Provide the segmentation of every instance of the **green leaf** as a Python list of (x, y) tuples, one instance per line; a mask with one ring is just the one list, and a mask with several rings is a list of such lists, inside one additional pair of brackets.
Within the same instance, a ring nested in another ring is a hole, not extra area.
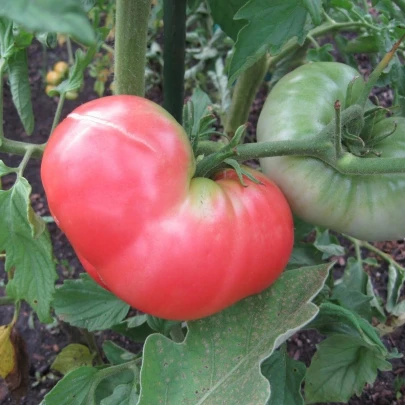
[(295, 216), (293, 216), (294, 222), (294, 240), (298, 242), (303, 242), (304, 239), (315, 229), (314, 226), (305, 222), (299, 218)]
[(199, 88), (196, 88), (193, 92), (191, 99), (193, 103), (194, 110), (193, 133), (198, 135), (200, 120), (204, 117), (209, 113), (208, 109), (212, 102), (207, 94)]
[(370, 302), (373, 312), (373, 316), (377, 317), (381, 322), (385, 322), (385, 316), (384, 311), (380, 303), (378, 298), (375, 293), (371, 280), (367, 273), (364, 271), (363, 264), (365, 261), (357, 259), (350, 257), (347, 262), (343, 277), (341, 281), (348, 289), (358, 291), (372, 298)]
[[(8, 59), (15, 50), (14, 45), (13, 29), (13, 25), (12, 21), (11, 21), (6, 18), (0, 18), (0, 56), (5, 59)], [(1, 9), (1, 4), (0, 7)]]
[(235, 41), (239, 32), (247, 23), (247, 21), (235, 21), (234, 18), (235, 14), (240, 10), (240, 8), (249, 2), (249, 0), (229, 0), (225, 1), (221, 0), (207, 0), (210, 7), (212, 17), (215, 23), (219, 25), (224, 32)]
[(58, 44), (57, 40), (57, 36), (55, 33), (51, 33), (43, 32), (41, 33), (36, 33), (35, 36), (37, 40), (45, 46), (49, 48), (55, 48), (57, 45)]
[(399, 305), (398, 304), (400, 298), (402, 287), (404, 286), (405, 278), (405, 271), (391, 264), (390, 263), (388, 271), (388, 277), (387, 298), (386, 307), (387, 311), (391, 313), (395, 316), (400, 316), (404, 312), (405, 308), (401, 307), (405, 305), (405, 301)]
[[(129, 394), (130, 400), (135, 399), (135, 402), (130, 402), (131, 405), (136, 403), (136, 389), (139, 379), (139, 372), (137, 366), (133, 363), (128, 363), (126, 368), (124, 364), (119, 366), (92, 368), (94, 367), (81, 367), (66, 374), (46, 396), (42, 404), (45, 405), (78, 405), (101, 404), (103, 400), (112, 395), (118, 386), (122, 384), (126, 385), (130, 384), (132, 388)], [(107, 402), (107, 404), (121, 404), (127, 402)]]
[(0, 15), (8, 18), (20, 24), (29, 30), (33, 31), (62, 33), (71, 35), (85, 45), (93, 44), (96, 40), (94, 32), (81, 3), (81, 0), (66, 0), (62, 1), (46, 0), (2, 0), (0, 3)]
[(135, 354), (124, 349), (119, 346), (113, 342), (108, 340), (103, 343), (103, 350), (109, 362), (114, 365), (121, 364), (133, 360), (136, 356)]
[(16, 171), (16, 169), (6, 166), (2, 160), (0, 160), (0, 177), (10, 173), (12, 173)]
[(174, 326), (178, 325), (182, 322), (167, 320), (149, 315), (147, 315), (147, 322), (151, 329), (160, 333), (166, 336), (169, 336), (170, 332)]
[(60, 93), (77, 90), (81, 87), (83, 83), (84, 73), (87, 67), (92, 61), (96, 51), (96, 47), (95, 46), (88, 49), (86, 53), (80, 49), (76, 50), (75, 55), (75, 62), (73, 66), (69, 69), (69, 77), (61, 83), (53, 90), (49, 93), (51, 96)]
[[(101, 404), (103, 400), (108, 398), (112, 396), (118, 386), (123, 384), (128, 385), (134, 389), (135, 393), (140, 392), (138, 391), (139, 383), (139, 371), (134, 365), (128, 369), (123, 370), (108, 376), (108, 377), (103, 379), (97, 387), (95, 398), (95, 404)], [(121, 403), (117, 403), (117, 405), (121, 405)], [(129, 405), (136, 404), (135, 402)], [(131, 363), (127, 363), (127, 365)]]
[(339, 243), (336, 237), (330, 235), (328, 230), (320, 231), (317, 228), (317, 233), (315, 243), (314, 241), (314, 246), (323, 253), (322, 259), (325, 260), (333, 256), (339, 256), (344, 255), (345, 251), (343, 247)]
[(107, 398), (103, 399), (99, 405), (136, 405), (139, 398), (137, 390), (136, 384), (119, 384), (114, 390), (113, 394)]
[(308, 51), (306, 58), (307, 61), (318, 62), (318, 61), (329, 62), (334, 61), (334, 57), (331, 53), (334, 49), (334, 47), (330, 44), (326, 44), (318, 48), (313, 48)]
[(355, 336), (341, 335), (335, 335), (318, 344), (318, 349), (307, 372), (305, 387), (305, 394), (307, 403), (330, 402), (340, 402), (347, 403), (353, 394), (360, 395), (366, 383), (372, 384), (375, 380), (377, 376), (377, 370), (387, 371), (391, 369), (391, 364), (385, 360), (385, 355), (375, 348), (364, 344), (363, 340)]
[(86, 274), (80, 274), (80, 279), (76, 280), (65, 280), (64, 284), (56, 290), (55, 294), (54, 305), (55, 311), (59, 318), (75, 326), (88, 329), (90, 331), (107, 329), (111, 327), (124, 319), (127, 314), (129, 309), (129, 305), (125, 303), (108, 291), (101, 287), (96, 283)]
[(13, 101), (25, 130), (28, 135), (31, 135), (34, 129), (34, 117), (31, 96), (31, 92), (29, 78), (27, 50), (22, 49), (12, 55), (8, 61), (8, 68), (10, 87)]
[(91, 366), (92, 364), (93, 357), (88, 348), (89, 347), (79, 344), (70, 344), (63, 349), (57, 356), (51, 365), (51, 369), (58, 371), (64, 375), (73, 370), (83, 366)]
[(96, 2), (96, 0), (80, 0), (82, 4), (83, 8), (86, 11), (84, 12), (89, 12), (94, 6)]
[(61, 380), (56, 385), (45, 397), (45, 405), (86, 405), (90, 403), (89, 392), (98, 372), (97, 368), (87, 367), (81, 367), (70, 372)]
[(367, 346), (378, 348), (381, 352), (386, 354), (387, 350), (381, 341), (375, 329), (365, 320), (356, 314), (349, 310), (331, 303), (324, 303), (320, 305), (320, 310), (316, 318), (308, 325), (308, 329), (316, 328), (323, 335), (349, 335), (361, 339)]
[(6, 251), (6, 260), (5, 267), (7, 272), (14, 268), (14, 277), (7, 283), (7, 292), (13, 299), (25, 299), (37, 313), (41, 322), (48, 322), (52, 320), (49, 315), (51, 302), (54, 291), (54, 283), (57, 277), (53, 260), (51, 243), (48, 232), (46, 230), (38, 235), (38, 226), (37, 219), (31, 208), (29, 196), (32, 189), (26, 179), (19, 177), (11, 189), (6, 191), (0, 190), (0, 251)]
[(137, 316), (131, 317), (111, 327), (111, 329), (129, 338), (135, 342), (143, 343), (150, 334), (154, 333), (154, 330), (148, 325), (147, 320), (147, 315), (139, 315)]
[(303, 0), (303, 4), (311, 16), (313, 24), (316, 26), (320, 25), (322, 21), (321, 10), (322, 12), (322, 0)]
[(229, 73), (229, 83), (232, 84), (241, 72), (252, 66), (257, 61), (270, 49), (271, 54), (275, 54), (279, 52), (282, 46), (290, 39), (297, 37), (300, 44), (304, 42), (307, 32), (306, 22), (308, 13), (301, 0), (250, 0), (246, 5), (239, 10), (235, 16), (237, 20), (244, 19), (249, 21), (248, 25), (244, 26), (239, 33), (235, 47), (235, 51), (231, 61)]
[(323, 263), (322, 257), (322, 253), (311, 244), (307, 243), (298, 243), (294, 245), (287, 267), (287, 270), (295, 269), (304, 266), (312, 266), (317, 265)]
[(267, 405), (278, 405), (282, 404), (295, 405), (305, 405), (301, 393), (301, 385), (306, 373), (306, 366), (301, 362), (291, 359), (288, 355), (284, 347), (279, 350), (274, 352), (268, 359), (264, 361), (261, 367), (262, 374), (269, 380), (271, 389), (271, 395)]
[(339, 305), (356, 313), (362, 317), (370, 322), (372, 317), (372, 314), (370, 302), (372, 299), (372, 297), (366, 295), (356, 290), (349, 289), (346, 285), (341, 284), (336, 286), (333, 290), (333, 294), (331, 299), (336, 301)]
[(188, 323), (188, 331), (185, 341), (179, 344), (157, 334), (149, 336), (145, 343), (143, 362), (141, 372), (141, 396), (139, 405), (164, 403), (177, 404), (184, 403), (225, 404), (257, 404), (266, 403), (270, 395), (269, 383), (260, 372), (260, 364), (272, 354), (273, 350), (306, 324), (315, 316), (318, 310), (310, 301), (322, 288), (330, 266), (325, 264), (317, 267), (309, 267), (284, 273), (273, 286), (260, 294), (249, 297), (216, 315)]

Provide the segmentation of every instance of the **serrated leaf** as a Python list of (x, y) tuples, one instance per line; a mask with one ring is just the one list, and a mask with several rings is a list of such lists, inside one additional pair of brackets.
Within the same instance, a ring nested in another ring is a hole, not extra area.
[(80, 367), (92, 365), (93, 357), (88, 348), (89, 347), (79, 344), (71, 344), (62, 349), (62, 350), (57, 356), (51, 365), (51, 369), (58, 371), (64, 375), (71, 371)]
[(80, 274), (80, 279), (76, 280), (65, 280), (64, 284), (56, 290), (55, 295), (54, 304), (55, 312), (60, 319), (75, 326), (88, 329), (90, 331), (107, 329), (123, 320), (127, 314), (129, 309), (129, 305), (125, 303), (108, 291), (102, 288), (96, 283), (86, 274)]
[(229, 83), (232, 84), (242, 71), (246, 70), (262, 57), (269, 49), (272, 54), (277, 54), (285, 43), (292, 38), (297, 37), (300, 44), (304, 42), (307, 32), (306, 22), (308, 13), (301, 0), (250, 0), (247, 4), (238, 11), (235, 16), (236, 20), (244, 19), (250, 22), (240, 30), (235, 47), (235, 51), (232, 58), (229, 70)]
[(45, 405), (84, 405), (90, 403), (88, 400), (89, 392), (98, 372), (97, 368), (89, 367), (81, 367), (70, 372), (61, 380), (56, 385), (45, 397)]
[(307, 403), (329, 402), (342, 402), (347, 403), (352, 395), (356, 394), (360, 395), (366, 383), (372, 384), (376, 378), (378, 369), (384, 371), (391, 370), (391, 364), (385, 360), (385, 356), (380, 351), (365, 345), (363, 340), (355, 336), (341, 335), (334, 335), (319, 344), (310, 366), (307, 371), (305, 386), (305, 395)]
[(7, 292), (13, 299), (25, 299), (37, 313), (39, 318), (43, 322), (50, 322), (50, 305), (54, 291), (54, 283), (57, 277), (53, 260), (51, 243), (47, 229), (38, 236), (36, 225), (30, 222), (30, 203), (29, 196), (32, 189), (26, 179), (19, 177), (13, 187), (6, 191), (0, 190), (0, 234), (0, 251), (6, 251), (6, 261), (5, 266), (6, 270), (15, 269), (14, 276), (7, 284)]
[(13, 102), (16, 108), (21, 121), (27, 134), (31, 135), (34, 129), (34, 117), (31, 96), (31, 92), (29, 78), (28, 65), (27, 50), (23, 49), (13, 54), (8, 61), (8, 69), (10, 86)]
[(15, 21), (31, 31), (41, 31), (54, 32), (68, 34), (76, 38), (85, 45), (89, 45), (95, 43), (95, 35), (92, 27), (87, 17), (80, 0), (66, 0), (62, 1), (46, 0), (38, 0), (34, 1), (28, 0), (2, 0), (0, 4), (0, 15)]
[(112, 395), (106, 398), (101, 401), (100, 405), (132, 405), (136, 404), (139, 398), (136, 389), (137, 389), (136, 384), (121, 384), (116, 387)]
[(365, 320), (355, 313), (338, 305), (331, 303), (324, 303), (320, 305), (320, 311), (316, 317), (308, 326), (308, 328), (314, 328), (324, 335), (350, 335), (362, 340), (364, 345), (378, 349), (381, 353), (386, 354), (387, 350), (381, 341), (375, 329)]
[(13, 369), (15, 365), (15, 361), (14, 348), (10, 338), (11, 333), (12, 329), (12, 325), (11, 324), (3, 326), (0, 326), (0, 360), (1, 358), (0, 367), (0, 377), (4, 379), (10, 374)]
[(309, 267), (284, 273), (273, 286), (260, 294), (252, 296), (213, 316), (188, 323), (188, 332), (184, 342), (177, 344), (161, 335), (150, 335), (146, 341), (141, 372), (141, 396), (139, 405), (159, 403), (161, 401), (180, 405), (202, 403), (207, 404), (231, 403), (256, 404), (265, 403), (269, 399), (270, 391), (269, 383), (260, 372), (260, 364), (283, 342), (312, 319), (317, 314), (317, 307), (309, 301), (321, 290), (328, 273), (330, 265), (325, 264), (317, 267)]
[(295, 405), (305, 405), (301, 393), (301, 385), (306, 373), (306, 367), (304, 363), (291, 359), (285, 349), (281, 348), (280, 350), (274, 352), (268, 359), (264, 361), (261, 367), (262, 374), (269, 380), (271, 389), (271, 395), (267, 405), (278, 405), (282, 404)]
[(134, 359), (136, 356), (135, 354), (124, 349), (113, 342), (109, 340), (104, 342), (103, 347), (103, 351), (107, 358), (110, 363), (115, 365), (124, 363)]
[(239, 32), (243, 26), (247, 24), (247, 21), (235, 21), (234, 17), (241, 7), (245, 5), (250, 0), (229, 0), (225, 1), (221, 0), (207, 0), (210, 7), (212, 17), (215, 23), (219, 25), (224, 32), (235, 41)]

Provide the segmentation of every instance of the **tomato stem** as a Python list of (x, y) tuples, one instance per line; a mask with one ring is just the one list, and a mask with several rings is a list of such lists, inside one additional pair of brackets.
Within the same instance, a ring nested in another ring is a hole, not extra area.
[(246, 123), (248, 120), (250, 109), (259, 88), (262, 83), (268, 68), (269, 59), (268, 58), (267, 53), (239, 76), (234, 90), (230, 107), (225, 119), (225, 126), (224, 130), (225, 134), (231, 138), (233, 137), (238, 127)]
[(15, 301), (14, 299), (8, 296), (2, 296), (4, 297), (0, 297), (0, 306), (10, 305), (14, 305)]
[(61, 115), (66, 95), (66, 92), (62, 92), (59, 99), (57, 108), (53, 122), (50, 134), (51, 135), (58, 124), (60, 120)]
[(32, 148), (32, 157), (41, 158), (43, 154), (44, 150), (46, 144), (35, 144), (24, 142), (16, 141), (5, 138), (4, 137), (0, 146), (0, 152), (9, 153), (19, 155), (25, 155), (28, 148)]
[(116, 5), (116, 22), (115, 53), (115, 64), (114, 68), (115, 76), (115, 94), (124, 94), (135, 95), (143, 97), (145, 93), (145, 73), (148, 23), (151, 7), (151, 0), (117, 0)]
[(165, 0), (163, 4), (164, 8), (164, 51), (163, 80), (164, 102), (164, 107), (181, 125), (184, 99), (184, 84), (185, 62), (186, 21), (186, 16), (187, 0)]
[(389, 52), (382, 59), (377, 66), (370, 75), (368, 80), (365, 85), (365, 87), (359, 98), (357, 102), (360, 106), (364, 107), (366, 103), (373, 88), (377, 82), (381, 74), (395, 55), (397, 50), (405, 38), (405, 33), (393, 46)]
[(395, 261), (392, 257), (373, 245), (368, 242), (359, 240), (348, 235), (344, 234), (342, 234), (342, 236), (354, 244), (357, 252), (357, 247), (362, 247), (367, 249), (378, 255), (390, 264), (392, 265), (401, 271), (405, 271), (405, 268)]

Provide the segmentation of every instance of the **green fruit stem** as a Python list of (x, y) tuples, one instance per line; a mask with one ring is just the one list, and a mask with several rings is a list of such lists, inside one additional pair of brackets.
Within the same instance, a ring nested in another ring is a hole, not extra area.
[(116, 5), (116, 26), (115, 49), (115, 64), (114, 68), (115, 74), (115, 82), (116, 94), (124, 94), (135, 95), (143, 97), (145, 93), (145, 73), (148, 23), (151, 7), (151, 0), (117, 0)]

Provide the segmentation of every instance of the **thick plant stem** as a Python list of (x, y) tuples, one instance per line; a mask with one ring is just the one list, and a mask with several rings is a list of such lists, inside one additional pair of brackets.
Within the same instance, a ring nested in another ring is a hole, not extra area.
[(185, 51), (186, 27), (186, 14), (187, 0), (164, 0), (164, 59), (163, 78), (164, 100), (164, 107), (181, 125), (184, 96)]
[(232, 139), (238, 127), (246, 123), (248, 119), (250, 108), (255, 98), (257, 92), (263, 80), (268, 68), (268, 60), (267, 53), (253, 65), (242, 73), (239, 77), (233, 93), (231, 105), (226, 117), (225, 126), (225, 134)]
[(151, 8), (151, 0), (117, 0), (116, 5), (116, 28), (115, 51), (115, 82), (116, 94), (124, 94), (135, 95), (143, 97), (145, 93), (145, 76), (146, 54), (148, 22)]

